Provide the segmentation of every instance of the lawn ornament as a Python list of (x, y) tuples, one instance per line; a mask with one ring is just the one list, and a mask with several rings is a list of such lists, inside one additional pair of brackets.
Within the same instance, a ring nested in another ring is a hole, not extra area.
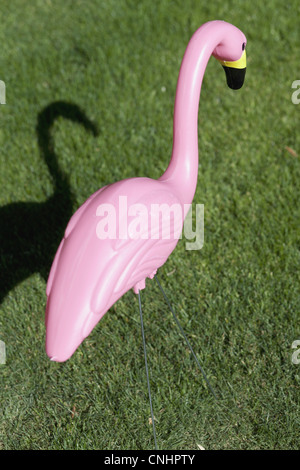
[[(51, 360), (60, 362), (69, 359), (81, 343), (91, 332), (106, 312), (131, 288), (138, 295), (144, 341), (140, 290), (145, 289), (145, 279), (156, 277), (157, 270), (165, 263), (177, 244), (186, 212), (185, 208), (191, 205), (197, 185), (198, 165), (198, 110), (202, 80), (209, 58), (213, 55), (224, 67), (228, 86), (233, 89), (241, 88), (244, 80), (246, 67), (246, 37), (238, 28), (224, 21), (211, 21), (202, 25), (192, 36), (185, 52), (179, 74), (175, 100), (173, 144), (172, 156), (168, 168), (158, 180), (145, 177), (129, 178), (103, 187), (90, 196), (71, 218), (52, 265), (47, 285), (46, 330), (46, 351)], [(181, 208), (183, 217), (157, 219), (153, 225), (153, 212), (156, 205), (170, 208), (175, 206)], [(148, 379), (149, 398), (152, 412), (150, 388)], [(144, 343), (145, 360), (147, 369), (146, 348)], [(133, 218), (128, 226), (130, 211)]]

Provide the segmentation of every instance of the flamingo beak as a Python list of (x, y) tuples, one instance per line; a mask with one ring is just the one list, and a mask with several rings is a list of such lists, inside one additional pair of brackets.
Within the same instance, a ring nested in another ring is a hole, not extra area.
[(227, 84), (230, 88), (235, 90), (240, 89), (243, 85), (245, 77), (246, 71), (246, 50), (244, 50), (242, 54), (241, 58), (235, 61), (225, 61), (219, 60), (225, 71), (226, 76)]

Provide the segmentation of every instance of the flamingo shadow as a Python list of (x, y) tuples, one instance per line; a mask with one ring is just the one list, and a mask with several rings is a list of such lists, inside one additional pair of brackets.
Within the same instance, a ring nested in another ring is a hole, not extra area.
[(58, 100), (44, 108), (38, 115), (36, 131), (40, 153), (44, 159), (51, 175), (54, 189), (53, 193), (45, 202), (16, 202), (0, 207), (0, 305), (9, 291), (32, 274), (39, 272), (46, 281), (59, 243), (63, 236), (65, 228), (73, 212), (74, 196), (71, 189), (68, 176), (61, 170), (54, 148), (54, 143), (51, 131), (55, 120), (60, 116), (82, 125), (96, 137), (97, 133), (96, 126), (90, 121), (82, 110), (77, 105)]

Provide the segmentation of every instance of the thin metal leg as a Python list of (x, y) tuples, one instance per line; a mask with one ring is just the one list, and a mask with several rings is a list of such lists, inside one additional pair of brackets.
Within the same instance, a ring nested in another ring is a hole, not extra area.
[(214, 397), (217, 399), (217, 397), (205, 373), (199, 362), (197, 357), (194, 351), (185, 334), (183, 329), (180, 324), (178, 318), (177, 318), (173, 309), (156, 275), (154, 275), (156, 281), (168, 305), (172, 313), (173, 317), (181, 332), (199, 368), (206, 382)]
[(150, 387), (149, 374), (147, 360), (146, 344), (144, 331), (143, 320), (140, 290), (138, 291), (139, 307), (141, 323), (141, 327), (143, 343), (144, 351), (145, 364), (147, 380), (149, 399), (151, 414), (153, 429), (154, 438), (155, 446), (155, 450), (158, 450), (156, 438), (155, 424), (153, 410), (152, 406), (151, 393)]

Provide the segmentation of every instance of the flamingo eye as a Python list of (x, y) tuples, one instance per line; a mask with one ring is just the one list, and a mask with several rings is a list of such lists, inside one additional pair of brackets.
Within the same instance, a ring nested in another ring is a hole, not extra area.
[(242, 51), (244, 51), (246, 46), (246, 45), (245, 41), (242, 45)]

